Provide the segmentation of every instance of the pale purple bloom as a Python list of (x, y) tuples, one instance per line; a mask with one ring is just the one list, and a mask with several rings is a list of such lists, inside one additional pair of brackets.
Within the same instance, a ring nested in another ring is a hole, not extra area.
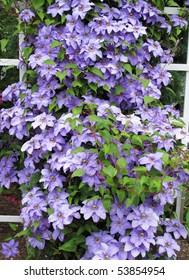
[(163, 54), (163, 50), (159, 42), (157, 41), (151, 40), (153, 39), (148, 39), (146, 45), (148, 49), (148, 51), (153, 53), (154, 57), (162, 56)]
[(70, 10), (70, 6), (66, 4), (66, 3), (62, 5), (58, 3), (54, 3), (56, 4), (53, 4), (48, 7), (47, 14), (51, 14), (53, 16), (51, 17), (56, 17), (56, 15), (64, 15), (62, 14), (66, 11), (69, 11)]
[(126, 232), (126, 229), (130, 229), (131, 227), (130, 221), (129, 223), (126, 218), (122, 219), (124, 218), (119, 218), (118, 216), (114, 215), (115, 216), (111, 216), (110, 233), (113, 234), (119, 233), (120, 235), (124, 236)]
[(102, 243), (101, 246), (101, 250), (100, 250), (96, 252), (95, 251), (95, 256), (91, 259), (96, 260), (118, 260), (118, 256), (117, 254), (119, 250), (119, 247), (113, 244), (108, 244)]
[(55, 206), (54, 211), (54, 213), (49, 216), (48, 220), (51, 224), (52, 223), (54, 229), (58, 228), (59, 229), (64, 229), (64, 226), (67, 225), (71, 224), (73, 220), (73, 212), (70, 207), (69, 204), (64, 204), (60, 206), (59, 205)]
[(58, 205), (68, 204), (68, 200), (67, 199), (69, 196), (69, 194), (64, 191), (66, 190), (62, 189), (63, 190), (59, 191), (56, 189), (53, 190), (53, 191), (48, 194), (47, 198), (48, 204), (49, 204), (51, 208), (53, 208)]
[(155, 245), (154, 235), (153, 232), (147, 231), (149, 232), (142, 230), (138, 230), (134, 229), (131, 233), (130, 241), (138, 248), (139, 247), (142, 245), (145, 247), (146, 251), (149, 251), (150, 249), (151, 244)]
[(92, 217), (92, 220), (96, 223), (101, 219), (103, 219), (103, 221), (106, 217), (106, 210), (104, 208), (101, 200), (94, 200), (87, 202), (87, 200), (86, 200), (84, 201), (83, 202), (84, 206), (81, 207), (80, 213), (84, 215), (84, 219), (86, 220)]
[(80, 3), (75, 7), (74, 7), (73, 11), (73, 15), (82, 18), (80, 19), (84, 19), (86, 14), (91, 8), (91, 6), (95, 5), (94, 4), (90, 2), (88, 1), (90, 0), (82, 0), (84, 1), (80, 1)]
[(28, 240), (29, 244), (34, 248), (39, 248), (37, 249), (43, 250), (45, 246), (45, 240), (42, 239), (40, 240), (34, 237), (29, 237)]
[(31, 55), (30, 56), (28, 60), (29, 62), (29, 64), (32, 69), (36, 68), (36, 66), (42, 66), (44, 61), (48, 59), (50, 59), (50, 57), (48, 55), (44, 54), (41, 53), (41, 52), (37, 52)]
[(38, 196), (36, 197), (35, 197), (31, 200), (28, 201), (28, 205), (26, 207), (27, 211), (26, 209), (27, 216), (28, 215), (32, 221), (38, 220), (38, 218), (43, 216), (43, 212), (47, 212), (47, 204), (44, 198), (39, 196)]
[(126, 28), (126, 31), (132, 33), (137, 40), (140, 36), (146, 35), (146, 27), (142, 26), (141, 24), (137, 24), (133, 26), (134, 25), (128, 24)]
[(176, 14), (172, 14), (174, 15), (171, 15), (172, 23), (173, 21), (173, 26), (179, 26), (180, 28), (184, 28), (183, 27), (188, 25), (188, 22), (182, 17)]
[(100, 231), (98, 232), (94, 232), (89, 236), (86, 239), (86, 245), (88, 246), (88, 250), (90, 253), (94, 253), (102, 248), (101, 246), (103, 243), (107, 243), (106, 244), (110, 241), (112, 241), (113, 237), (107, 232), (109, 231)]
[(48, 82), (52, 77), (56, 75), (58, 69), (57, 69), (56, 65), (48, 64), (43, 64), (42, 66), (38, 68), (38, 72), (39, 72), (41, 77), (45, 77)]
[(134, 259), (140, 255), (141, 253), (142, 257), (145, 257), (146, 255), (146, 249), (144, 245), (142, 243), (141, 245), (137, 247), (134, 243), (131, 242), (130, 237), (131, 236), (124, 236), (126, 237), (122, 237), (120, 240), (124, 245), (125, 243), (124, 251), (127, 253), (128, 259)]
[(162, 166), (162, 159), (163, 153), (159, 152), (155, 152), (157, 153), (153, 153), (147, 154), (141, 158), (139, 159), (139, 163), (145, 165), (148, 171), (150, 171), (152, 167), (153, 167), (158, 170), (161, 171), (163, 167)]
[(35, 15), (30, 9), (26, 9), (24, 10), (19, 14), (19, 18), (24, 22), (29, 23), (32, 18), (36, 16)]
[(100, 50), (101, 46), (99, 42), (99, 40), (97, 40), (91, 39), (88, 43), (81, 48), (80, 54), (83, 54), (85, 60), (89, 59), (89, 57), (92, 61), (96, 61), (97, 57), (97, 56), (101, 58), (102, 58), (102, 51)]
[(0, 186), (3, 187), (3, 186), (7, 189), (9, 189), (10, 188), (12, 183), (17, 182), (18, 182), (18, 179), (16, 175), (17, 175), (17, 172), (13, 169), (14, 170), (10, 170), (5, 172), (1, 172), (0, 175)]
[(19, 182), (18, 180), (19, 184), (27, 184), (29, 183), (32, 176), (36, 171), (34, 168), (28, 167), (29, 168), (25, 168), (18, 172)]
[(118, 218), (122, 219), (129, 214), (130, 210), (125, 208), (127, 207), (126, 206), (125, 201), (121, 203), (120, 203), (117, 197), (115, 197), (115, 201), (111, 206), (110, 213), (110, 217), (113, 217), (115, 214)]
[(166, 232), (170, 233), (172, 232), (175, 238), (175, 239), (179, 239), (182, 235), (183, 238), (186, 238), (187, 236), (187, 232), (186, 228), (182, 225), (180, 221), (176, 219), (172, 219), (172, 220), (165, 221), (163, 224), (166, 226)]
[(39, 189), (41, 188), (34, 186), (28, 193), (24, 193), (23, 195), (22, 202), (23, 205), (30, 202), (31, 200), (36, 198), (39, 197), (43, 197), (44, 194), (42, 190)]
[(47, 126), (52, 127), (53, 127), (55, 122), (56, 118), (50, 114), (46, 114), (44, 111), (42, 114), (40, 114), (33, 118), (32, 126), (34, 129), (38, 127), (42, 128), (41, 129), (41, 130), (45, 130)]
[(19, 97), (20, 93), (23, 93), (21, 92), (26, 91), (26, 87), (27, 88), (25, 83), (19, 82), (17, 83), (15, 83), (8, 86), (2, 93), (2, 100), (5, 101), (16, 101)]
[(61, 175), (54, 170), (53, 171), (48, 169), (42, 169), (41, 173), (42, 175), (39, 182), (43, 182), (43, 185), (45, 189), (48, 188), (51, 193), (56, 187), (62, 188), (63, 186), (63, 182), (65, 182), (66, 178), (62, 175)]
[(2, 251), (3, 255), (7, 258), (14, 257), (19, 253), (18, 246), (18, 242), (14, 242), (16, 241), (13, 239), (12, 239), (8, 242), (6, 242), (2, 243)]
[(33, 154), (34, 150), (39, 150), (37, 149), (41, 148), (40, 138), (36, 133), (36, 135), (29, 140), (30, 141), (25, 142), (21, 148), (22, 153), (23, 152), (25, 151), (29, 154)]
[(171, 234), (167, 233), (166, 233), (162, 236), (158, 236), (156, 240), (156, 244), (159, 245), (159, 249), (158, 250), (160, 254), (162, 254), (166, 253), (169, 258), (176, 256), (176, 252), (174, 251), (180, 251), (180, 247), (172, 237)]
[(140, 206), (134, 207), (132, 208), (133, 212), (132, 211), (129, 215), (128, 213), (127, 219), (130, 221), (133, 228), (136, 228), (140, 226), (143, 230), (147, 231), (149, 229), (156, 228), (158, 225), (159, 218), (157, 214), (150, 208), (141, 204)]

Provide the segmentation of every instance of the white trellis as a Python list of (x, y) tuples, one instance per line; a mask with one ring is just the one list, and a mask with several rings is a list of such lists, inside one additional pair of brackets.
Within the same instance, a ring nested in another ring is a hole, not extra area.
[[(16, 223), (20, 223), (21, 221), (20, 216), (12, 215), (0, 215), (0, 222)], [(4, 59), (0, 59), (0, 66), (15, 66), (17, 67), (19, 63), (19, 59)], [(25, 34), (21, 33), (19, 35), (19, 58), (21, 57), (20, 47), (22, 44), (24, 39), (24, 35)], [(26, 69), (22, 68), (20, 68), (19, 71), (19, 80), (22, 81), (23, 77), (24, 74)]]
[[(164, 66), (169, 71), (181, 71), (186, 72), (185, 92), (184, 103), (183, 119), (186, 123), (187, 131), (189, 130), (189, 29), (188, 32), (188, 37), (187, 56), (187, 60), (186, 64), (172, 64)], [(184, 194), (184, 190), (182, 193), (180, 193), (177, 199), (176, 207), (176, 211), (179, 218), (182, 219), (184, 202), (185, 198)], [(0, 215), (0, 222), (12, 222), (17, 223), (21, 222), (20, 216), (8, 215)], [(19, 62), (19, 59), (0, 59), (0, 66), (18, 66)], [(165, 7), (165, 12), (169, 14), (178, 14), (179, 9), (177, 8)], [(24, 70), (23, 68), (19, 70), (19, 80), (22, 81), (23, 76), (25, 72), (25, 68)], [(24, 34), (20, 33), (19, 38), (19, 46), (21, 46), (23, 42), (24, 38)], [(187, 139), (186, 138), (183, 142), (186, 146), (187, 147), (189, 143), (188, 144)], [(21, 53), (19, 53), (19, 56), (21, 56)]]

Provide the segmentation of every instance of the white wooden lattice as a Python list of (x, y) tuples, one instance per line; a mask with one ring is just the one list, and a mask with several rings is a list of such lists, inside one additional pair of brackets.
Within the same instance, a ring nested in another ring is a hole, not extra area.
[[(189, 30), (188, 33), (188, 38), (187, 59), (187, 63), (185, 64), (178, 64), (162, 65), (169, 71), (182, 71), (186, 72), (185, 94), (184, 105), (183, 119), (186, 123), (187, 131), (189, 130)], [(180, 219), (182, 218), (184, 202), (185, 197), (184, 196), (184, 192), (183, 192), (178, 195), (176, 206), (176, 210), (177, 214)], [(19, 216), (7, 215), (0, 215), (0, 222), (21, 222), (21, 220)], [(18, 66), (19, 62), (19, 59), (0, 59), (0, 66)], [(178, 14), (179, 9), (178, 8), (170, 7), (165, 7), (165, 12), (169, 14)], [(24, 70), (23, 68), (19, 70), (19, 80), (22, 81), (23, 76), (25, 72), (25, 68)], [(24, 37), (23, 33), (20, 33), (19, 38), (19, 46), (21, 46), (23, 42), (24, 38)], [(187, 139), (186, 138), (183, 142), (186, 146), (189, 144)], [(19, 56), (21, 56), (21, 53), (19, 53)]]

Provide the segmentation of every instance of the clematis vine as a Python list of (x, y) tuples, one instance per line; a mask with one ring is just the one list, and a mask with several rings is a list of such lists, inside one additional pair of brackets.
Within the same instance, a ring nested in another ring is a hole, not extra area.
[[(180, 186), (189, 183), (189, 173), (183, 163), (189, 161), (180, 141), (187, 135), (179, 111), (170, 105), (162, 105), (161, 100), (162, 90), (171, 83), (172, 75), (161, 65), (171, 63), (174, 59), (169, 40), (170, 36), (177, 41), (180, 28), (186, 28), (188, 22), (182, 15), (167, 16), (154, 1), (139, 0), (135, 1), (109, 1), (51, 0), (44, 3), (31, 2), (29, 7), (20, 12), (19, 30), (25, 32), (25, 40), (21, 47), (22, 59), (21, 65), (25, 64), (27, 68), (24, 81), (8, 86), (2, 94), (3, 107), (0, 111), (1, 152), (0, 157), (0, 189), (11, 189), (12, 182), (22, 194), (22, 207), (20, 216), (23, 222), (24, 232), (28, 238), (29, 258), (35, 258), (43, 249), (49, 258), (100, 260), (111, 259), (118, 260), (160, 258), (175, 258), (179, 247), (176, 239), (188, 237), (186, 229), (172, 214), (175, 210), (174, 202), (178, 195)], [(7, 258), (17, 253), (17, 243), (11, 241), (3, 246), (3, 252)]]

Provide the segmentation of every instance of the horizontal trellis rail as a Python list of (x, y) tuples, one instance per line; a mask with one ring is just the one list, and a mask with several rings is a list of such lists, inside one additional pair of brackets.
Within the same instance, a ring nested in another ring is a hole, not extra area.
[(4, 222), (8, 223), (6, 222), (11, 223), (21, 223), (22, 222), (20, 216), (8, 215), (0, 215), (0, 222)]

